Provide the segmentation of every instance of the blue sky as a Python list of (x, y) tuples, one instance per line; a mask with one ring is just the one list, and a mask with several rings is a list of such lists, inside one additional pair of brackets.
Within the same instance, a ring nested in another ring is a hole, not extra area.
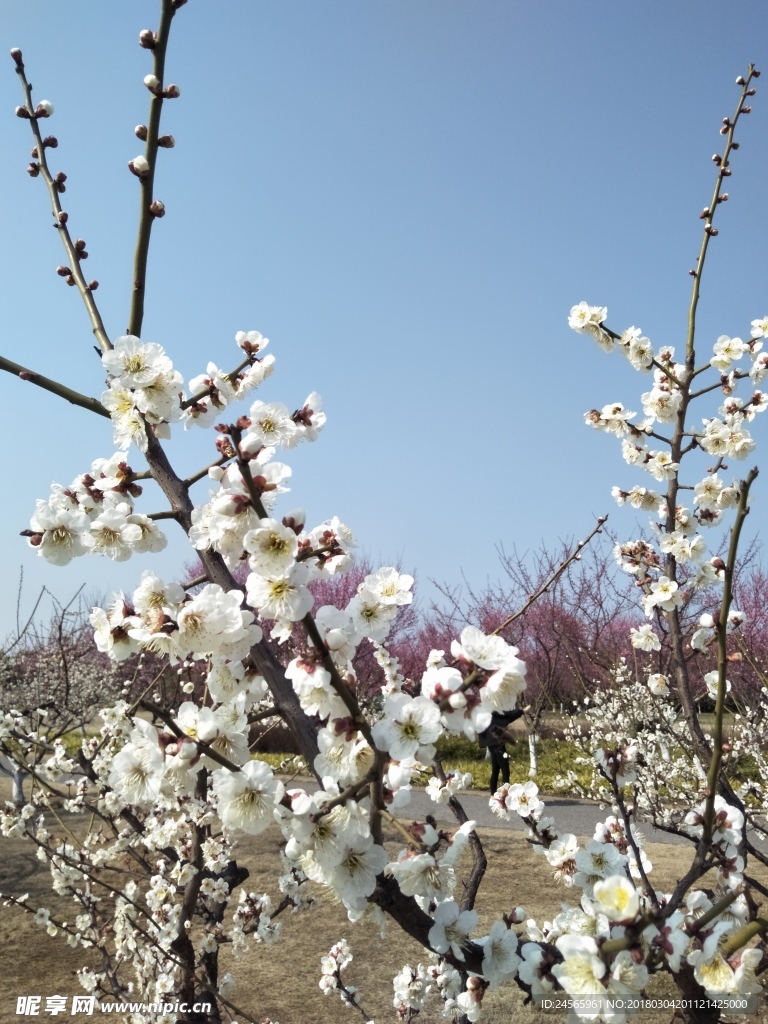
[[(697, 214), (711, 195), (720, 121), (738, 100), (734, 80), (750, 60), (765, 68), (768, 10), (764, 3), (669, 2), (352, 0), (205, 3), (191, 0), (175, 19), (166, 69), (182, 96), (165, 107), (163, 128), (176, 136), (176, 149), (161, 154), (156, 191), (169, 210), (153, 237), (144, 338), (162, 343), (186, 378), (202, 372), (208, 360), (235, 365), (234, 332), (256, 328), (269, 337), (278, 368), (260, 395), (295, 407), (314, 388), (323, 395), (330, 421), (320, 443), (289, 454), (294, 486), (283, 507), (305, 505), (311, 524), (338, 513), (374, 560), (415, 568), (429, 597), (428, 579), (481, 581), (497, 574), (496, 544), (520, 549), (589, 531), (592, 516), (611, 510), (613, 527), (630, 536), (632, 517), (611, 507), (610, 485), (649, 482), (624, 466), (617, 443), (582, 426), (583, 411), (616, 399), (637, 410), (648, 380), (567, 329), (567, 310), (580, 299), (607, 305), (613, 328), (639, 325), (655, 344), (683, 345), (692, 266), (701, 238)], [(50, 98), (57, 110), (46, 128), (60, 138), (52, 165), (68, 174), (66, 205), (75, 234), (86, 239), (102, 312), (113, 337), (123, 332), (127, 318), (138, 193), (126, 163), (143, 150), (132, 129), (147, 117), (149, 54), (137, 45), (139, 29), (156, 26), (158, 4), (0, 0), (3, 45), (22, 47), (37, 99)], [(0, 78), (0, 206), (3, 354), (97, 396), (102, 379), (80, 300), (53, 272), (62, 259), (42, 183), (24, 174), (31, 142), (28, 126), (12, 116), (21, 95), (8, 57)], [(91, 589), (132, 588), (149, 556), (118, 565), (88, 557), (56, 570), (28, 551), (18, 534), (53, 479), (65, 483), (112, 450), (109, 425), (3, 374), (0, 385), (5, 493), (1, 521), (6, 588), (0, 595), (4, 633), (15, 601), (15, 578), (23, 565), (29, 594), (44, 581), (63, 598), (85, 581)], [(739, 135), (741, 143), (703, 285), (699, 339), (707, 348), (720, 333), (747, 336), (751, 319), (768, 313), (767, 199), (768, 113), (762, 81)], [(195, 470), (212, 456), (213, 434), (201, 431), (174, 437), (170, 455), (182, 469)], [(189, 557), (182, 536), (150, 564), (172, 577)], [(766, 472), (756, 485), (753, 528), (764, 503)], [(163, 507), (150, 495), (142, 510)]]

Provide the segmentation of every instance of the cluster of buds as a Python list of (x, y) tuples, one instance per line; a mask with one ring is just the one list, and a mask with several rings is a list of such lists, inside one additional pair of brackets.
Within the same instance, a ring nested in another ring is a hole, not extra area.
[(16, 106), (16, 116), (24, 119), (35, 120), (52, 116), (54, 109), (53, 104), (47, 100), (42, 100), (32, 113), (24, 106)]
[(180, 91), (178, 86), (172, 83), (167, 86), (163, 87), (159, 79), (153, 74), (148, 74), (144, 79), (144, 84), (154, 96), (169, 99), (174, 99), (180, 97)]

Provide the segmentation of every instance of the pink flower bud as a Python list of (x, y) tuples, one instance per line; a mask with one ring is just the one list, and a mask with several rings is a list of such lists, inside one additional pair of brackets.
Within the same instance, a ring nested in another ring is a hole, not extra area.
[(149, 49), (151, 50), (155, 48), (156, 41), (153, 33), (150, 29), (145, 29), (140, 32), (139, 39), (139, 45), (143, 48)]
[(144, 125), (137, 125), (134, 130), (135, 135), (142, 141), (146, 141), (148, 133), (147, 127)]
[(175, 138), (171, 135), (163, 135), (158, 138), (158, 145), (162, 148), (174, 148), (175, 144)]
[(163, 202), (159, 200), (154, 200), (150, 205), (149, 210), (153, 217), (158, 218), (162, 218), (165, 214), (165, 207)]
[(10, 50), (10, 54), (15, 63), (18, 68), (23, 68), (22, 51), (18, 48), (13, 48)]
[(17, 106), (15, 110), (16, 116), (23, 119), (30, 119), (30, 115), (25, 106)]
[(150, 166), (146, 158), (141, 154), (128, 163), (129, 168), (133, 174), (141, 178), (146, 178), (148, 175), (150, 170)]
[(171, 84), (163, 89), (162, 95), (166, 98), (171, 99), (178, 98), (180, 95), (180, 91), (178, 86), (174, 84)]

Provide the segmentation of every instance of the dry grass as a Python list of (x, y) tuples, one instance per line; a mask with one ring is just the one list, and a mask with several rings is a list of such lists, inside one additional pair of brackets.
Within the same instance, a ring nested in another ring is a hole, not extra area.
[[(363, 1019), (355, 1011), (345, 1008), (337, 997), (324, 997), (318, 986), (320, 957), (343, 936), (350, 944), (355, 958), (345, 975), (358, 988), (363, 1006), (378, 1024), (397, 1021), (392, 1004), (392, 977), (407, 963), (427, 962), (426, 952), (392, 924), (384, 940), (370, 923), (349, 924), (343, 910), (325, 898), (314, 910), (284, 917), (283, 937), (271, 947), (255, 946), (243, 960), (232, 962), (227, 950), (222, 955), (222, 970), (232, 970), (239, 984), (233, 1001), (253, 1013), (255, 1022), (268, 1017), (281, 1024), (349, 1024)], [(0, 920), (0, 946), (3, 968), (0, 978), (0, 1022), (15, 1019), (15, 996), (24, 994), (69, 995), (82, 992), (72, 973), (88, 961), (88, 951), (70, 949), (60, 938), (51, 938), (25, 914), (14, 908), (4, 908)], [(521, 834), (502, 829), (479, 829), (490, 863), (476, 906), (485, 930), (500, 913), (522, 903), (533, 917), (550, 920), (564, 902), (575, 902), (579, 892), (556, 886), (544, 860), (533, 855)], [(31, 906), (44, 905), (72, 920), (74, 906), (51, 893), (47, 869), (35, 859), (31, 845), (21, 840), (1, 839), (0, 889), (18, 894), (29, 891)], [(242, 840), (237, 857), (252, 873), (247, 888), (277, 896), (272, 887), (279, 870), (280, 834), (276, 828), (259, 837)], [(522, 996), (513, 984), (486, 995), (482, 1024), (555, 1020), (522, 1005)], [(688, 850), (674, 845), (648, 845), (655, 885), (668, 891), (689, 864)], [(420, 1024), (444, 1024), (437, 999), (417, 1019)], [(670, 1021), (671, 1013), (660, 1015), (643, 1014), (636, 1018), (646, 1024)], [(469, 858), (460, 865), (459, 875), (467, 873)], [(665, 979), (659, 979), (652, 990), (658, 992)], [(768, 883), (764, 870), (759, 877)]]

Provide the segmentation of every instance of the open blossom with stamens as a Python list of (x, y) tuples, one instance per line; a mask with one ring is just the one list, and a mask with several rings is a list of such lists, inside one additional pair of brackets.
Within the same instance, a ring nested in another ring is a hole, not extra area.
[(631, 643), (634, 648), (646, 651), (655, 651), (660, 650), (661, 645), (659, 639), (650, 623), (646, 623), (637, 628), (631, 628), (630, 633)]
[(419, 747), (434, 744), (440, 733), (440, 711), (436, 704), (424, 697), (411, 698), (405, 694), (393, 694), (386, 698), (383, 716), (372, 728), (373, 738), (379, 748), (388, 752), (393, 759), (400, 761), (416, 755)]
[(308, 578), (308, 569), (303, 563), (293, 565), (285, 574), (263, 576), (251, 572), (246, 582), (248, 603), (258, 609), (261, 618), (293, 622), (300, 620), (310, 611), (314, 602), (312, 595), (305, 585)]
[(291, 447), (298, 430), (291, 417), (288, 408), (281, 402), (266, 403), (259, 400), (253, 403), (249, 414), (250, 424), (240, 444), (240, 450), (245, 453), (254, 454), (264, 446), (272, 446)]
[(183, 605), (177, 616), (178, 629), (173, 635), (173, 641), (179, 657), (189, 654), (221, 654), (231, 657), (245, 657), (251, 645), (261, 640), (262, 631), (254, 622), (253, 614), (249, 611), (242, 610), (243, 594), (237, 590), (226, 592), (217, 584), (207, 584), (199, 594)]
[(111, 351), (102, 354), (102, 363), (105, 369), (123, 388), (140, 388), (150, 384), (162, 373), (172, 370), (171, 362), (160, 345), (142, 342), (138, 337), (128, 335), (117, 338)]
[(551, 972), (557, 979), (563, 989), (571, 995), (600, 995), (606, 991), (602, 981), (607, 969), (605, 962), (599, 957), (597, 945), (594, 939), (585, 935), (567, 935), (559, 936), (555, 944), (564, 957), (564, 961), (552, 967)]
[(367, 838), (359, 837), (346, 846), (337, 865), (330, 871), (329, 882), (343, 900), (353, 903), (372, 894), (376, 886), (376, 876), (383, 871), (387, 861), (387, 854), (383, 847), (375, 844), (369, 835)]
[(140, 621), (131, 614), (123, 598), (119, 596), (107, 610), (97, 607), (92, 610), (89, 620), (94, 628), (94, 641), (98, 650), (109, 655), (113, 661), (123, 661), (139, 650), (139, 644), (131, 634)]
[(161, 786), (164, 757), (157, 740), (156, 732), (153, 728), (148, 736), (136, 730), (131, 733), (131, 740), (112, 758), (109, 785), (125, 803), (141, 807), (151, 807), (157, 799)]
[(242, 831), (252, 835), (261, 834), (272, 822), (275, 805), (281, 800), (284, 790), (283, 783), (276, 779), (269, 765), (262, 761), (252, 760), (242, 766), (239, 772), (222, 769), (213, 772), (214, 790), (218, 803), (219, 814), (225, 828)]
[(517, 935), (512, 929), (508, 929), (504, 921), (496, 921), (492, 926), (487, 938), (479, 940), (484, 949), (482, 967), (483, 976), (490, 984), (492, 988), (515, 975), (521, 961), (516, 951), (518, 943)]
[(105, 555), (116, 561), (123, 561), (130, 558), (134, 544), (141, 543), (143, 532), (139, 524), (129, 522), (128, 518), (131, 514), (131, 507), (126, 502), (111, 508), (107, 508), (91, 523), (90, 530), (93, 542), (92, 551), (97, 554)]
[(278, 575), (290, 568), (295, 561), (298, 550), (298, 542), (295, 532), (274, 519), (266, 518), (261, 520), (258, 528), (249, 531), (243, 539), (243, 546), (249, 556), (248, 561), (251, 569), (259, 575), (269, 576)]
[(469, 944), (471, 933), (476, 929), (478, 921), (477, 912), (473, 910), (461, 911), (456, 901), (448, 900), (438, 905), (434, 913), (434, 923), (429, 932), (429, 944), (437, 953), (444, 953), (450, 950), (457, 959), (464, 961), (463, 947)]
[(598, 911), (614, 922), (625, 922), (634, 920), (639, 912), (640, 905), (639, 896), (636, 888), (624, 875), (615, 874), (595, 883), (593, 890), (593, 897)]
[(50, 502), (38, 500), (29, 525), (34, 534), (29, 539), (30, 546), (36, 548), (39, 555), (56, 565), (66, 565), (75, 557), (85, 554), (90, 550), (93, 544), (93, 539), (90, 534), (90, 520), (85, 513), (57, 507)]
[(418, 896), (430, 900), (442, 901), (451, 895), (455, 886), (455, 874), (452, 867), (437, 859), (431, 853), (421, 853), (412, 856), (408, 855), (402, 856), (396, 861), (387, 865), (386, 873), (396, 879), (403, 895)]
[(352, 598), (347, 606), (346, 611), (351, 617), (354, 628), (361, 637), (366, 637), (376, 643), (381, 643), (386, 639), (397, 611), (398, 605), (383, 603), (375, 592), (364, 588)]
[(401, 574), (396, 568), (386, 567), (366, 576), (357, 590), (367, 590), (375, 594), (382, 604), (389, 604), (398, 606), (410, 604), (413, 599), (412, 589), (414, 581), (413, 577), (406, 574)]
[(680, 592), (678, 583), (662, 575), (657, 581), (650, 584), (650, 593), (643, 598), (646, 614), (651, 617), (653, 610), (657, 607), (664, 611), (671, 611), (682, 604), (682, 596)]

